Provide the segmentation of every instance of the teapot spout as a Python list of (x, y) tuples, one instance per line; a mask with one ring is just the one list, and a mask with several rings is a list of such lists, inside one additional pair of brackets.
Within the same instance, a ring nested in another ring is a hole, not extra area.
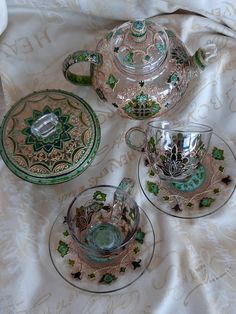
[(199, 48), (192, 57), (192, 60), (191, 60), (194, 67), (199, 71), (196, 72), (203, 71), (206, 67), (206, 66), (215, 61), (217, 57), (217, 48), (215, 44), (213, 42), (212, 44), (208, 44), (205, 48)]

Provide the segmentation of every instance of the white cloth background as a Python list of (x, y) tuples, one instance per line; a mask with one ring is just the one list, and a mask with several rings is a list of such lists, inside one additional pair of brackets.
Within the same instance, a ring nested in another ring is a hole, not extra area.
[(58, 88), (72, 91), (85, 99), (96, 111), (102, 127), (102, 141), (97, 155), (92, 165), (80, 176), (70, 182), (55, 186), (36, 186), (21, 180), (11, 173), (1, 159), (0, 169), (0, 313), (9, 313), (46, 314), (53, 313), (112, 313), (116, 314), (125, 313), (182, 313), (209, 313), (216, 314), (235, 313), (236, 303), (236, 252), (235, 248), (236, 236), (236, 200), (235, 193), (226, 205), (215, 214), (208, 217), (191, 221), (185, 221), (170, 217), (156, 211), (145, 199), (138, 187), (134, 198), (146, 210), (154, 225), (156, 237), (156, 248), (153, 260), (147, 271), (139, 280), (129, 287), (111, 295), (95, 295), (81, 292), (65, 283), (52, 266), (48, 251), (48, 237), (51, 226), (56, 216), (63, 207), (68, 205), (72, 197), (82, 188), (105, 183), (117, 185), (124, 175), (136, 178), (139, 154), (129, 150), (124, 141), (124, 134), (131, 126), (145, 124), (121, 118), (113, 107), (100, 101), (91, 87), (75, 87), (66, 81), (61, 72), (61, 64), (67, 54), (78, 49), (93, 49), (100, 38), (109, 29), (127, 19), (150, 17), (155, 21), (174, 30), (192, 52), (209, 42), (214, 42), (218, 46), (219, 54), (217, 62), (209, 66), (202, 75), (195, 86), (190, 89), (175, 114), (170, 119), (183, 119), (211, 125), (217, 134), (224, 138), (235, 153), (236, 141), (236, 34), (235, 1), (199, 1), (193, 2), (182, 0), (177, 3), (170, 1), (129, 1), (41, 0), (8, 0), (8, 27), (0, 38), (0, 72), (3, 82), (6, 99), (6, 111), (18, 99), (33, 91), (48, 88)]

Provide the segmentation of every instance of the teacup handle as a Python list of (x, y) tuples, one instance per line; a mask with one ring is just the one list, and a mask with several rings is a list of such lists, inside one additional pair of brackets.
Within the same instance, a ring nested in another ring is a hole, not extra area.
[(146, 139), (146, 134), (144, 130), (142, 128), (138, 127), (134, 127), (132, 128), (131, 128), (126, 132), (125, 137), (126, 144), (132, 149), (139, 151), (144, 151), (146, 144), (147, 140)]
[(72, 72), (69, 69), (73, 64), (81, 62), (89, 62), (96, 65), (101, 65), (103, 61), (102, 59), (102, 55), (99, 53), (97, 53), (85, 50), (79, 50), (70, 55), (64, 60), (63, 65), (63, 73), (66, 79), (74, 84), (82, 85), (86, 86), (91, 85), (92, 81), (91, 76), (91, 72), (90, 75), (79, 75)]

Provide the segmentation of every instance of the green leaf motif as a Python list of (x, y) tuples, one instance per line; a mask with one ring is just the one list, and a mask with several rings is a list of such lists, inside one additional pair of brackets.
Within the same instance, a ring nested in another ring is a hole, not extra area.
[(148, 150), (150, 153), (154, 153), (156, 149), (156, 145), (154, 137), (150, 137), (149, 141), (148, 142)]
[(141, 244), (143, 244), (144, 236), (145, 238), (145, 233), (140, 229), (139, 228), (136, 234), (135, 239), (135, 240)]
[(199, 205), (200, 208), (205, 207), (210, 207), (211, 205), (215, 200), (213, 198), (209, 197), (204, 197), (206, 198), (201, 199)]
[(107, 273), (103, 275), (99, 282), (101, 283), (110, 284), (118, 278), (116, 277), (110, 273)]
[(212, 153), (212, 157), (217, 160), (224, 160), (224, 150), (220, 149), (216, 147), (214, 147)]
[(66, 238), (69, 234), (68, 230), (67, 230), (63, 232), (63, 234)]
[(68, 244), (67, 244), (64, 242), (60, 240), (59, 242), (59, 246), (58, 246), (57, 250), (60, 254), (62, 258), (63, 256), (64, 258), (65, 254), (66, 256), (69, 250), (69, 248)]
[(108, 84), (113, 91), (115, 87), (118, 82), (118, 80), (113, 76), (115, 75), (110, 74), (106, 82), (107, 86)]
[(106, 194), (101, 192), (102, 191), (96, 191), (95, 193), (94, 191), (93, 198), (94, 200), (99, 201), (106, 201)]
[(157, 184), (153, 182), (149, 181), (147, 181), (147, 187), (148, 191), (156, 196), (157, 196), (159, 192), (159, 188)]

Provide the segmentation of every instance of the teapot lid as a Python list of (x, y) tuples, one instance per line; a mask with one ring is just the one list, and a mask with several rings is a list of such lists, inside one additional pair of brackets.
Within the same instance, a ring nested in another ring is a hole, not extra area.
[(163, 27), (150, 21), (138, 20), (125, 23), (115, 29), (110, 40), (111, 49), (114, 51), (114, 61), (118, 68), (120, 68), (127, 72), (137, 74), (145, 74), (161, 66), (166, 58), (168, 50), (169, 42), (168, 37)]

